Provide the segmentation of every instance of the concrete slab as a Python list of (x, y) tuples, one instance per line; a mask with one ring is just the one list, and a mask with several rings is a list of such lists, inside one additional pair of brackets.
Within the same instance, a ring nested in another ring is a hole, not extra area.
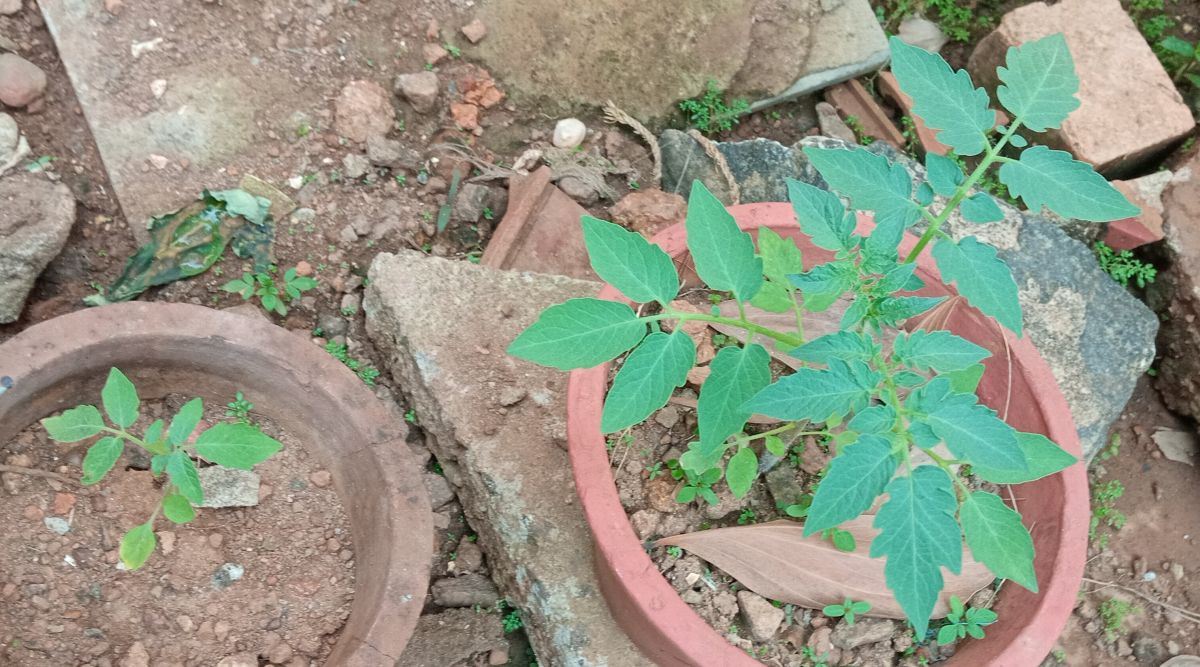
[(456, 491), (489, 559), (494, 577), (509, 600), (521, 608), (540, 664), (587, 667), (633, 667), (650, 664), (618, 629), (599, 590), (593, 570), (591, 536), (576, 497), (565, 446), (565, 374), (507, 357), (506, 346), (548, 305), (570, 298), (596, 294), (598, 284), (564, 277), (503, 271), (411, 252), (378, 255), (372, 265), (365, 303), (367, 330), (426, 431), (427, 442)]

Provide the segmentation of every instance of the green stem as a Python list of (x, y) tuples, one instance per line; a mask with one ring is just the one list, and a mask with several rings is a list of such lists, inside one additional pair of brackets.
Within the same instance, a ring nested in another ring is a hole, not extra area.
[(150, 444), (122, 429), (114, 429), (102, 426), (102, 430), (116, 435), (128, 440), (154, 454), (166, 454), (167, 452), (164, 448), (155, 444)]
[(962, 480), (950, 467), (956, 462), (955, 460), (943, 458), (931, 449), (926, 449), (926, 454), (941, 468), (945, 471), (964, 495), (968, 495), (971, 491)]
[(739, 319), (715, 316), (700, 313), (678, 312), (669, 309), (665, 312), (657, 315), (646, 316), (639, 319), (646, 321), (656, 321), (664, 319), (678, 319), (682, 321), (693, 320), (733, 326), (743, 329), (747, 331), (760, 334), (793, 348), (803, 344), (803, 339), (746, 321)]
[[(770, 436), (789, 431), (798, 427), (798, 422), (793, 422), (759, 433), (746, 436), (743, 439), (748, 442), (758, 439), (764, 439)], [(816, 435), (814, 436), (828, 436), (829, 432), (825, 429), (820, 431), (800, 431), (794, 434), (797, 436)]]
[(941, 227), (966, 196), (969, 191), (982, 177), (990, 166), (1000, 158), (1000, 151), (1004, 148), (1020, 126), (1022, 120), (1018, 118), (1012, 122), (1007, 130), (995, 145), (989, 144), (983, 158), (975, 169), (958, 189), (939, 214), (931, 223), (919, 240), (917, 244), (905, 259), (905, 263), (910, 263), (916, 260), (924, 249), (936, 235)]
[(792, 299), (797, 327), (797, 333), (803, 344), (805, 337), (804, 330), (804, 326), (802, 314), (803, 310), (802, 299), (797, 289), (789, 289), (789, 293)]

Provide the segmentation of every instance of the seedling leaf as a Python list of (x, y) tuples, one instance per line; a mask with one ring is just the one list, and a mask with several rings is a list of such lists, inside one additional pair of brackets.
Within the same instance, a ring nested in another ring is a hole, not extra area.
[(1037, 578), (1033, 568), (1034, 546), (1029, 532), (1022, 524), (1020, 514), (1007, 506), (1000, 497), (992, 493), (977, 491), (969, 494), (961, 505), (960, 517), (966, 541), (974, 557), (985, 564), (998, 577), (1012, 580), (1034, 593), (1038, 592)]
[(89, 448), (81, 464), (83, 473), (81, 481), (83, 485), (91, 485), (101, 481), (114, 465), (123, 451), (123, 442), (119, 437), (111, 436), (100, 439)]
[(43, 419), (41, 423), (51, 439), (60, 442), (76, 442), (98, 434), (105, 426), (103, 419), (98, 409), (91, 405), (81, 405), (74, 408), (69, 409), (57, 416)]
[(750, 235), (740, 230), (733, 217), (720, 202), (698, 179), (691, 189), (685, 223), (687, 234), (687, 244), (699, 276), (712, 290), (733, 292), (737, 300), (748, 301), (758, 293), (763, 281), (763, 262), (755, 253), (754, 242)]
[(119, 426), (123, 428), (128, 428), (137, 420), (140, 404), (136, 389), (133, 384), (121, 371), (114, 367), (110, 369), (108, 377), (101, 393), (103, 406), (110, 419)]
[(998, 172), (999, 179), (1006, 185), (1013, 196), (1019, 196), (1031, 211), (1040, 212), (1043, 206), (1064, 217), (1095, 222), (1106, 222), (1140, 215), (1140, 209), (1129, 202), (1122, 193), (1085, 163), (1074, 160), (1069, 153), (1050, 149), (1044, 146), (1034, 146), (1022, 152), (1018, 161), (1008, 161), (1002, 164)]
[(551, 306), (542, 312), (538, 320), (515, 339), (508, 348), (508, 354), (539, 364), (565, 370), (590, 367), (613, 359), (638, 344), (645, 337), (646, 327), (627, 304), (591, 298), (577, 298)]
[(265, 460), (282, 448), (282, 444), (266, 435), (251, 425), (239, 423), (224, 423), (215, 425), (201, 434), (196, 441), (196, 452), (206, 460), (228, 467), (249, 470), (252, 466)]
[(641, 303), (656, 301), (666, 307), (679, 291), (679, 280), (671, 259), (662, 249), (648, 241), (640, 234), (626, 230), (618, 225), (583, 215), (582, 222), (584, 239), (589, 255), (591, 266), (598, 276), (616, 288), (630, 300)]
[(695, 361), (695, 345), (691, 338), (680, 327), (672, 334), (657, 332), (650, 334), (628, 357), (618, 372), (604, 403), (601, 421), (601, 432), (611, 433), (640, 422), (667, 403), (674, 389), (683, 385)]

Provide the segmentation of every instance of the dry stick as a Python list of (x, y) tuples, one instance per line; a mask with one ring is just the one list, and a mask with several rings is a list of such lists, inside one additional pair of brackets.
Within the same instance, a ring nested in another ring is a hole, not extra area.
[[(1192, 611), (1162, 602), (1150, 596), (1135, 589), (1112, 582), (1101, 581), (1083, 577), (1082, 581), (1105, 587), (1114, 587), (1135, 595), (1153, 604), (1175, 612), (1179, 614), (1186, 619), (1200, 624), (1200, 614)], [(1084, 592), (1097, 592), (1095, 590)]]
[(714, 161), (719, 172), (727, 183), (731, 197), (730, 205), (736, 205), (740, 203), (740, 189), (732, 174), (728, 164), (724, 157), (716, 147), (714, 143), (710, 141), (695, 129), (690, 129), (687, 134), (697, 141), (707, 155)]
[(661, 188), (661, 182), (662, 176), (661, 172), (662, 158), (659, 143), (652, 133), (640, 122), (618, 107), (611, 101), (606, 101), (603, 110), (606, 121), (623, 125), (629, 128), (648, 145), (652, 155), (653, 161), (652, 185), (656, 188)]
[(0, 473), (10, 473), (21, 474), (34, 477), (39, 477), (56, 480), (64, 483), (73, 484), (78, 484), (78, 482), (62, 475), (53, 472), (19, 466), (5, 465), (0, 465)]

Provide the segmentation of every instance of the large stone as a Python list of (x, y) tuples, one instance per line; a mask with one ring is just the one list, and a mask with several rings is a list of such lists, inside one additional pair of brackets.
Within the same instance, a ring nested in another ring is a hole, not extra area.
[(0, 113), (0, 176), (19, 163), (30, 151), (27, 140), (21, 133), (15, 120), (10, 114)]
[[(739, 142), (713, 142), (725, 161), (740, 190), (740, 203), (771, 201), (787, 201), (785, 178), (796, 175), (795, 157), (792, 150), (776, 141), (765, 139), (756, 139)], [(701, 180), (719, 200), (727, 204), (732, 203), (732, 192), (717, 166), (693, 137), (676, 130), (665, 130), (659, 138), (663, 162), (663, 191), (677, 193), (686, 198), (690, 193), (692, 180)]]
[(508, 647), (500, 617), (493, 613), (478, 613), (469, 609), (451, 609), (435, 614), (425, 614), (420, 617), (413, 635), (395, 667), (473, 667), (480, 664), (488, 664), (488, 654), (496, 650), (505, 651)]
[(859, 617), (853, 625), (844, 620), (835, 627), (831, 637), (832, 644), (840, 649), (849, 650), (868, 644), (889, 640), (896, 629), (896, 623), (890, 619), (863, 618)]
[(387, 92), (379, 85), (371, 81), (357, 80), (349, 83), (342, 90), (335, 103), (336, 120), (335, 127), (339, 134), (352, 141), (362, 143), (373, 135), (386, 135), (395, 121), (395, 112)]
[[(420, 414), (428, 444), (456, 489), (468, 520), (487, 554), (492, 573), (503, 594), (521, 609), (534, 647), (543, 665), (649, 665), (615, 624), (593, 576), (591, 535), (577, 500), (565, 450), (565, 374), (506, 356), (505, 348), (547, 306), (569, 298), (594, 295), (599, 285), (563, 277), (501, 271), (406, 251), (375, 256), (364, 306), (368, 332), (410, 404)], [(501, 404), (502, 389), (526, 388), (529, 397), (506, 407)]]
[(1042, 141), (1071, 152), (1077, 159), (1089, 163), (1107, 175), (1123, 174), (1137, 169), (1187, 135), (1195, 124), (1191, 113), (1155, 54), (1118, 0), (1064, 0), (1051, 6), (1039, 1), (1012, 10), (1003, 17), (998, 27), (978, 44), (967, 65), (975, 81), (994, 90), (997, 83), (996, 67), (1004, 64), (1007, 48), (1060, 32), (1064, 34), (1080, 80), (1080, 107), (1069, 116), (1060, 130), (1051, 130)]
[(587, 211), (551, 182), (551, 170), (546, 166), (528, 175), (514, 175), (509, 182), (509, 198), (506, 213), (498, 225), (481, 258), (481, 265), (499, 269), (541, 272), (587, 279), (594, 278), (583, 239), (581, 218)]
[(737, 592), (737, 599), (741, 615), (753, 639), (759, 642), (766, 642), (772, 639), (786, 615), (784, 610), (773, 605), (765, 598), (747, 590), (742, 590)]
[(76, 216), (75, 199), (66, 185), (52, 183), (41, 176), (24, 172), (19, 172), (0, 180), (0, 324), (16, 321), (20, 315), (27, 297), (37, 278), (49, 263), (60, 253), (68, 238)]
[(208, 508), (245, 507), (258, 506), (259, 500), (260, 478), (256, 472), (214, 465), (200, 468), (198, 472), (201, 487), (203, 491), (204, 501), (198, 506)]
[(613, 221), (648, 238), (653, 236), (667, 227), (683, 220), (686, 214), (686, 202), (680, 195), (656, 189), (645, 189), (631, 192), (616, 203), (611, 210)]
[(418, 113), (426, 114), (430, 113), (436, 109), (439, 92), (439, 83), (437, 75), (431, 71), (421, 71), (421, 72), (401, 74), (396, 77), (394, 85), (395, 92), (405, 98)]
[(1154, 285), (1156, 292), (1165, 293), (1166, 313), (1160, 343), (1163, 348), (1163, 357), (1160, 364), (1157, 385), (1167, 406), (1180, 413), (1200, 420), (1200, 327), (1197, 323), (1200, 319), (1200, 156), (1196, 156), (1186, 165), (1177, 171), (1175, 178), (1163, 195), (1165, 246), (1170, 265)]
[(38, 66), (15, 54), (3, 53), (0, 57), (0, 102), (8, 106), (18, 108), (24, 107), (39, 98), (46, 88), (47, 82), (45, 74)]
[[(482, 5), (480, 16), (490, 29), (478, 52), (489, 68), (505, 81), (514, 97), (539, 101), (543, 107), (567, 111), (609, 100), (642, 120), (672, 115), (677, 101), (701, 94), (708, 80), (762, 106), (798, 96), (878, 68), (889, 58), (885, 38), (867, 0), (783, 0), (775, 3), (752, 0), (689, 0), (667, 3), (609, 0), (573, 4), (566, 10), (558, 0), (500, 0)], [(580, 58), (578, 48), (584, 48), (588, 56)]]

